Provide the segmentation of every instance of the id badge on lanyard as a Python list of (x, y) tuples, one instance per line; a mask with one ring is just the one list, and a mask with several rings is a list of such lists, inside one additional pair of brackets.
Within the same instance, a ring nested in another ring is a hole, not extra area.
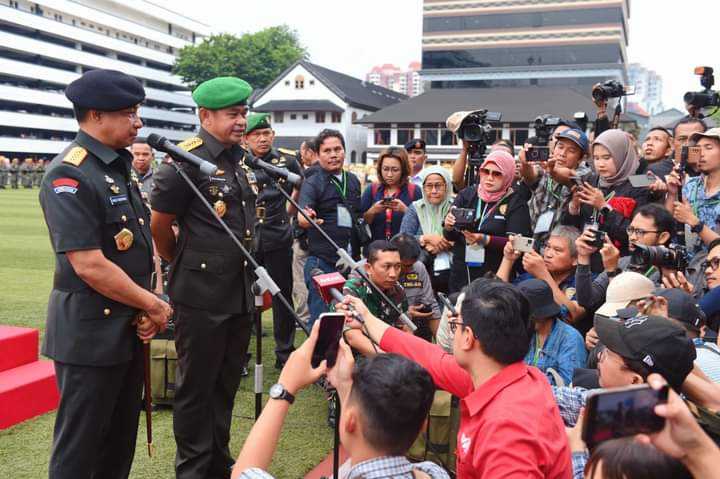
[(485, 257), (485, 249), (483, 245), (476, 244), (474, 245), (466, 245), (465, 254), (465, 260), (467, 265), (471, 267), (482, 267), (484, 263)]
[(540, 215), (537, 219), (535, 228), (533, 233), (536, 234), (549, 233), (555, 214), (555, 210), (547, 210)]
[(343, 228), (352, 228), (352, 219), (349, 211), (346, 206), (341, 204), (337, 204), (337, 226)]

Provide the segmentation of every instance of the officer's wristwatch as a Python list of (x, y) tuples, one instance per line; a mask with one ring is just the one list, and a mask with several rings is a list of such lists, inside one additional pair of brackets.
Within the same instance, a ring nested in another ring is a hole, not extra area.
[(703, 229), (705, 227), (705, 223), (703, 221), (699, 221), (696, 225), (691, 227), (690, 230), (692, 233), (696, 234), (700, 234), (700, 233)]
[(282, 384), (276, 383), (269, 389), (269, 395), (271, 399), (285, 400), (292, 404), (296, 398), (286, 390)]

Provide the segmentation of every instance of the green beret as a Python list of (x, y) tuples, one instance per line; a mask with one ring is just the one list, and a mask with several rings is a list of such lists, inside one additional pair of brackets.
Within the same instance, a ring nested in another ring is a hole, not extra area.
[(252, 87), (245, 81), (236, 77), (218, 77), (201, 83), (193, 92), (192, 97), (198, 106), (214, 110), (222, 109), (236, 105), (245, 104), (252, 92)]
[(260, 129), (271, 128), (271, 126), (268, 120), (271, 114), (267, 113), (252, 113), (247, 116), (247, 125), (245, 131), (246, 134), (254, 130)]

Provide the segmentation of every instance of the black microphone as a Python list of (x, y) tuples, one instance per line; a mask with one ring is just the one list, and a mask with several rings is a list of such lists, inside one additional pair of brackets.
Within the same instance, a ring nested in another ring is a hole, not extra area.
[(147, 136), (147, 141), (149, 145), (157, 150), (167, 153), (176, 160), (186, 162), (197, 166), (201, 172), (207, 175), (212, 175), (216, 173), (218, 169), (216, 165), (180, 148), (171, 142), (166, 138), (154, 133)]
[(245, 163), (254, 168), (260, 168), (264, 170), (273, 177), (279, 177), (283, 178), (290, 183), (296, 186), (302, 184), (302, 177), (299, 175), (291, 172), (285, 168), (281, 168), (266, 162), (256, 157), (247, 151)]

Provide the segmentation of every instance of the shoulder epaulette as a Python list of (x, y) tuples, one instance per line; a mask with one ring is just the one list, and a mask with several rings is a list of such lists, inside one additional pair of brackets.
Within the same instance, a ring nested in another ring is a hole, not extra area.
[(176, 146), (186, 151), (190, 151), (197, 148), (203, 144), (203, 140), (199, 137), (192, 137), (183, 141)]
[(277, 148), (277, 150), (281, 153), (291, 156), (294, 156), (298, 153), (294, 150), (283, 148)]
[(64, 163), (71, 164), (77, 167), (79, 167), (85, 159), (88, 153), (86, 149), (80, 146), (76, 146), (71, 148), (65, 156), (62, 161)]

